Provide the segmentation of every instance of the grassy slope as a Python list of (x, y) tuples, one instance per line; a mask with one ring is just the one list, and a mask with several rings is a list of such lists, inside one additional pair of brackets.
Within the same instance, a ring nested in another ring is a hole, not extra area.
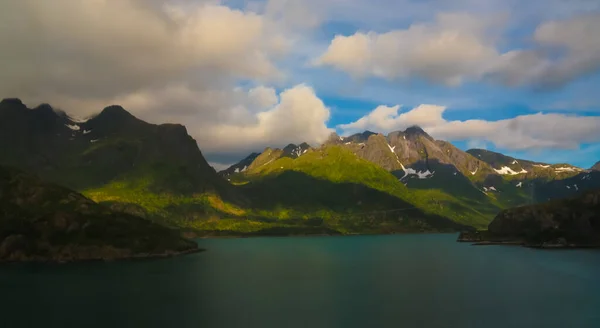
[[(223, 230), (249, 233), (267, 229), (281, 228), (306, 227), (322, 221), (341, 232), (358, 232), (367, 226), (356, 225), (349, 228), (349, 221), (373, 220), (373, 214), (379, 221), (381, 214), (372, 212), (407, 207), (406, 202), (413, 204), (428, 215), (447, 217), (457, 222), (478, 227), (485, 226), (493, 215), (472, 209), (468, 203), (437, 190), (410, 191), (391, 174), (376, 165), (357, 157), (349, 151), (337, 146), (328, 146), (322, 150), (311, 151), (296, 159), (282, 158), (256, 165), (244, 174), (235, 174), (230, 177), (233, 183), (254, 201), (248, 206), (240, 206), (225, 202), (215, 195), (210, 193), (187, 195), (151, 191), (149, 187), (155, 183), (151, 178), (125, 177), (98, 188), (84, 190), (85, 195), (99, 202), (114, 202), (138, 204), (144, 209), (148, 217), (167, 225), (204, 230)], [(304, 174), (306, 178), (285, 176), (282, 172), (296, 172)], [(348, 192), (349, 188), (360, 189), (353, 194)], [(304, 193), (297, 192), (302, 188), (308, 192)], [(361, 198), (370, 200), (361, 204)], [(274, 196), (272, 190), (277, 190)]]
[(437, 189), (423, 190), (408, 189), (393, 175), (375, 164), (357, 157), (351, 151), (338, 146), (328, 146), (320, 150), (310, 152), (294, 160), (287, 158), (282, 158), (263, 166), (255, 167), (244, 175), (233, 176), (231, 181), (240, 181), (245, 179), (255, 181), (262, 179), (266, 176), (276, 175), (289, 170), (305, 173), (309, 176), (338, 183), (351, 183), (365, 185), (411, 203), (428, 213), (440, 215), (452, 219), (453, 221), (478, 227), (486, 225), (496, 213), (491, 211), (482, 211), (473, 207), (467, 200), (454, 197)]

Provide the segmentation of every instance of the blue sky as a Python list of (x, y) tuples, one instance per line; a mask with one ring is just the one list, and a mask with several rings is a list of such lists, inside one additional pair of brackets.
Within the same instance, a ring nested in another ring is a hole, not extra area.
[[(252, 152), (304, 141), (316, 146), (334, 132), (344, 135), (365, 130), (386, 133), (417, 124), (434, 137), (452, 142), (463, 149), (478, 145), (517, 157), (552, 163), (565, 162), (588, 168), (600, 158), (600, 0), (206, 0), (52, 1), (25, 0), (3, 4), (0, 13), (0, 41), (8, 51), (0, 66), (0, 97), (19, 97), (32, 106), (46, 101), (74, 115), (88, 116), (111, 104), (120, 104), (140, 118), (153, 123), (183, 123), (210, 162), (220, 169)], [(38, 50), (41, 40), (46, 47), (42, 57)]]

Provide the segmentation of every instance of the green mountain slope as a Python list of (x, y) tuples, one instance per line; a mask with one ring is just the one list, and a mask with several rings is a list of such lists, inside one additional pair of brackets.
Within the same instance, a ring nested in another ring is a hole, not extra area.
[(61, 261), (128, 258), (134, 257), (163, 256), (198, 250), (196, 243), (181, 238), (179, 233), (135, 216), (114, 212), (69, 189), (53, 184), (44, 182), (35, 176), (24, 173), (19, 170), (0, 166), (0, 261)]
[[(402, 206), (415, 207), (426, 213), (449, 218), (458, 223), (479, 226), (486, 225), (493, 216), (499, 209), (492, 204), (481, 207), (474, 201), (455, 197), (436, 189), (424, 190), (410, 190), (393, 175), (377, 165), (367, 160), (362, 159), (345, 147), (338, 145), (326, 145), (320, 148), (315, 149), (295, 159), (287, 158), (278, 158), (274, 160), (257, 162), (246, 171), (230, 177), (232, 181), (239, 183), (249, 183), (243, 186), (251, 195), (254, 187), (263, 185), (276, 184), (277, 180), (272, 177), (284, 176), (283, 173), (293, 171), (323, 181), (339, 184), (350, 184), (356, 186), (364, 186), (397, 198), (396, 202)], [(340, 202), (344, 207), (356, 212), (375, 209), (394, 209), (399, 208), (388, 203), (382, 197), (379, 202), (374, 199), (372, 203), (361, 203), (359, 207), (351, 202)], [(335, 197), (350, 197), (343, 193), (339, 195), (308, 188), (305, 196), (310, 198), (316, 205), (321, 200), (334, 202)], [(284, 195), (279, 196), (275, 193), (264, 198), (279, 202), (282, 197), (289, 197)], [(298, 188), (293, 188), (288, 192), (297, 196), (304, 188), (300, 183)], [(263, 153), (269, 154), (268, 150)]]

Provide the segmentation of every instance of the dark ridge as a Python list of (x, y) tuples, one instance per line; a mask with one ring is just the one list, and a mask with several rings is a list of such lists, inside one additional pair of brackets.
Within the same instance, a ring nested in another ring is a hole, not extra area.
[(303, 148), (301, 149), (306, 149), (310, 148), (310, 145), (308, 143), (304, 142), (299, 145), (299, 147)]
[(166, 124), (161, 124), (157, 127), (161, 130), (167, 133), (174, 133), (178, 135), (179, 135), (183, 134), (187, 136), (188, 134), (186, 127), (180, 124), (168, 123), (164, 123)]
[(18, 98), (4, 98), (0, 103), (0, 105), (6, 106), (10, 106), (21, 107), (25, 108), (25, 106), (22, 101)]
[(592, 169), (590, 170), (600, 171), (600, 161), (599, 161), (589, 169)]

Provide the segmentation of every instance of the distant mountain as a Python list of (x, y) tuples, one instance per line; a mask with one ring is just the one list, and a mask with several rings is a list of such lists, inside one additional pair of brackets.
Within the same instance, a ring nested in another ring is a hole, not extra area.
[(0, 166), (0, 261), (66, 261), (161, 256), (197, 251), (197, 243), (180, 238), (179, 232), (158, 225), (149, 221), (131, 215), (114, 212), (69, 189), (53, 184), (44, 182), (35, 176), (27, 174), (19, 170)]
[(219, 172), (219, 174), (225, 177), (235, 173), (244, 172), (261, 153), (252, 153), (243, 159), (239, 162), (233, 165), (232, 165), (226, 169)]
[(590, 170), (596, 171), (600, 171), (600, 161), (598, 162), (591, 167)]
[(517, 179), (524, 180), (538, 179), (547, 180), (561, 179), (575, 176), (585, 170), (569, 164), (551, 164), (535, 162), (521, 159), (518, 159), (495, 152), (481, 149), (471, 149), (466, 151), (473, 156), (487, 163), (493, 168), (496, 173), (506, 176), (513, 176)]
[(557, 179), (549, 181), (531, 181), (532, 191), (535, 202), (544, 202), (555, 199), (560, 199), (570, 197), (574, 197), (586, 191), (591, 190), (600, 189), (600, 171), (586, 171), (570, 177), (562, 179)]

